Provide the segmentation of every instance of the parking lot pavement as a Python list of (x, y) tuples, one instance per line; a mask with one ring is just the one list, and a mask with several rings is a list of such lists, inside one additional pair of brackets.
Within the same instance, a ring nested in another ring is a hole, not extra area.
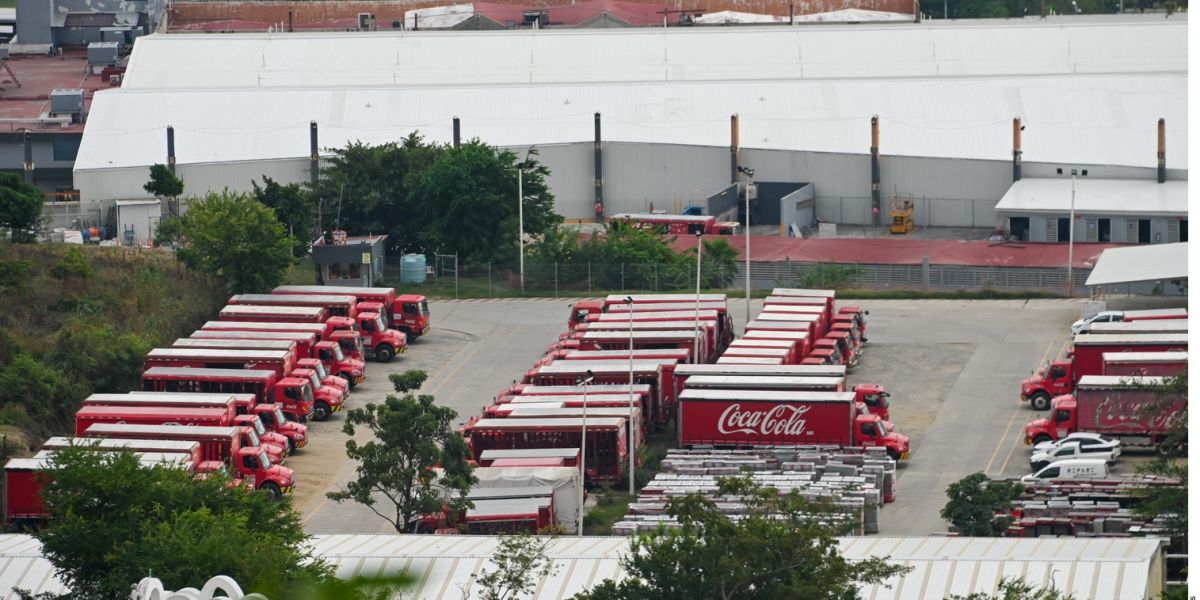
[[(914, 300), (910, 301), (844, 301), (868, 309), (868, 345), (862, 363), (851, 374), (851, 383), (879, 382), (892, 392), (891, 416), (899, 431), (912, 437), (912, 458), (899, 469), (897, 501), (885, 507), (881, 520), (881, 534), (922, 535), (947, 530), (939, 515), (947, 485), (973, 472), (984, 471), (993, 476), (1018, 476), (1028, 472), (1028, 451), (1020, 437), (1023, 423), (1040, 415), (1018, 401), (1019, 381), (1040, 363), (1066, 350), (1068, 324), (1079, 315), (1079, 304), (1065, 300), (1011, 301)], [(501, 387), (520, 377), (564, 330), (570, 300), (529, 299), (432, 302), (435, 330), (390, 365), (369, 364), (367, 381), (352, 393), (351, 408), (382, 400), (391, 389), (386, 374), (413, 368), (425, 369), (430, 376), (421, 392), (435, 395), (439, 403), (457, 410), (463, 422), (479, 413)], [(288, 463), (297, 469), (298, 485), (295, 499), (309, 533), (379, 533), (391, 531), (389, 524), (354, 502), (338, 504), (324, 500), (324, 492), (338, 489), (353, 476), (353, 465), (345, 459), (340, 413), (329, 422), (313, 424), (313, 443)], [(745, 321), (745, 300), (730, 299), (729, 307), (739, 333)], [(761, 300), (751, 304), (753, 314), (761, 310)]]
[[(370, 402), (381, 402), (393, 391), (387, 375), (413, 369), (426, 370), (428, 377), (420, 393), (434, 395), (439, 404), (457, 410), (462, 423), (481, 412), (502, 386), (522, 376), (565, 329), (570, 300), (531, 299), (527, 300), (492, 300), (430, 301), (434, 327), (429, 335), (416, 341), (408, 351), (389, 364), (368, 363), (368, 378), (352, 392), (348, 408), (360, 407)], [(301, 453), (289, 459), (288, 466), (296, 469), (298, 482), (293, 501), (300, 512), (308, 533), (387, 533), (393, 531), (388, 523), (365, 507), (353, 502), (336, 503), (325, 499), (325, 492), (341, 489), (354, 475), (354, 466), (345, 456), (345, 436), (341, 430), (344, 412), (337, 414), (327, 422), (310, 424), (311, 442)], [(369, 433), (359, 428), (355, 438), (361, 442), (369, 441)], [(386, 514), (389, 506), (383, 504), (376, 507)]]

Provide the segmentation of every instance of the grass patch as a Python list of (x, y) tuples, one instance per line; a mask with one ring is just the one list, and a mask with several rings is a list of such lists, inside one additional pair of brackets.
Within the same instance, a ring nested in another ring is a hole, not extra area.
[(627, 513), (629, 504), (635, 499), (626, 492), (620, 492), (608, 489), (597, 489), (590, 493), (596, 500), (596, 505), (587, 512), (584, 518), (584, 534), (589, 535), (611, 535), (611, 527)]

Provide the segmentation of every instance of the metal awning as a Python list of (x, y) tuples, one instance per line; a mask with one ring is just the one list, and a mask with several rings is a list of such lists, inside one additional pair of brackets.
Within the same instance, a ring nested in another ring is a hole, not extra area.
[(1188, 278), (1187, 251), (1187, 242), (1180, 243), (1147, 245), (1107, 249), (1100, 255), (1085, 284), (1091, 286), (1132, 283), (1163, 280), (1184, 279)]

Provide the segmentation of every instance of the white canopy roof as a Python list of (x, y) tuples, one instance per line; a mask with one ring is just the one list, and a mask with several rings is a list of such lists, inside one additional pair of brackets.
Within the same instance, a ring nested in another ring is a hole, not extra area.
[(1085, 285), (1090, 286), (1188, 278), (1187, 242), (1166, 244), (1144, 245), (1121, 248), (1111, 248), (1103, 251), (1089, 275)]
[[(1155, 538), (982, 538), (869, 536), (841, 538), (841, 551), (849, 560), (880, 556), (914, 569), (905, 575), (860, 590), (861, 597), (879, 600), (967, 595), (973, 592), (994, 592), (1002, 577), (1019, 577), (1039, 586), (1052, 580), (1059, 591), (1094, 600), (1118, 600), (1156, 597), (1161, 591), (1161, 562), (1157, 559), (1163, 541)], [(389, 574), (407, 570), (422, 578), (411, 597), (429, 600), (462, 598), (464, 590), (482, 570), (494, 568), (489, 561), (500, 539), (490, 536), (375, 535), (319, 535), (312, 538), (314, 554), (332, 564), (338, 576)], [(538, 583), (533, 600), (565, 599), (608, 578), (621, 579), (620, 557), (629, 551), (628, 537), (565, 537), (552, 540), (547, 552), (556, 571)], [(0, 567), (1, 597), (10, 597), (8, 586), (26, 588), (35, 593), (66, 591), (53, 574), (53, 567), (41, 555), (40, 545), (28, 535), (0, 535)]]
[(353, 32), (274, 34), (156, 34), (138, 39), (121, 88), (96, 93), (75, 166), (77, 171), (149, 166), (165, 157), (165, 127), (173, 125), (179, 164), (308, 158), (308, 122), (318, 122), (322, 148), (340, 147), (355, 139), (372, 144), (395, 140), (417, 129), (432, 141), (450, 141), (452, 116), (460, 116), (465, 134), (501, 147), (592, 141), (592, 113), (602, 112), (607, 141), (723, 146), (729, 143), (729, 115), (739, 113), (743, 147), (863, 154), (869, 145), (869, 118), (881, 117), (883, 154), (1001, 160), (1011, 157), (1011, 119), (1023, 117), (1026, 162), (1150, 166), (1156, 162), (1156, 120), (1166, 118), (1169, 167), (1187, 168), (1187, 20), (1123, 16), (1110, 19), (970, 21), (883, 24), (603, 30), (467, 32)]
[[(1154, 179), (1123, 180), (1076, 177), (1074, 208), (1077, 214), (1135, 215), (1148, 216), (1185, 216), (1187, 212), (1187, 181), (1170, 180), (1160, 184)], [(996, 206), (996, 212), (1000, 214), (1051, 214), (1065, 216), (1070, 212), (1072, 192), (1072, 180), (1068, 175), (1060, 178), (1027, 178), (1014, 182)]]

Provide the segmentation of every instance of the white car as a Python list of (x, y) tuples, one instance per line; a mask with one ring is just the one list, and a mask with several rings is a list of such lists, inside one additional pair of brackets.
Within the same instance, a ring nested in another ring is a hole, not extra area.
[(1071, 326), (1071, 334), (1076, 335), (1086, 331), (1092, 323), (1122, 322), (1124, 318), (1124, 311), (1101, 311), (1093, 316), (1075, 321)]
[(1090, 432), (1076, 432), (1053, 441), (1048, 441), (1039, 443), (1033, 446), (1033, 452), (1043, 452), (1061, 445), (1073, 442), (1080, 442), (1087, 446), (1113, 446), (1119, 448), (1120, 442), (1116, 439), (1096, 433)]
[(1022, 483), (1030, 484), (1059, 479), (1105, 479), (1110, 475), (1105, 461), (1098, 459), (1072, 459), (1058, 462), (1047, 466), (1030, 475), (1026, 475), (1021, 478)]
[(1104, 444), (1086, 444), (1080, 441), (1073, 441), (1040, 451), (1035, 451), (1030, 458), (1031, 467), (1035, 470), (1069, 459), (1102, 459), (1108, 464), (1114, 463), (1120, 454), (1119, 446)]

